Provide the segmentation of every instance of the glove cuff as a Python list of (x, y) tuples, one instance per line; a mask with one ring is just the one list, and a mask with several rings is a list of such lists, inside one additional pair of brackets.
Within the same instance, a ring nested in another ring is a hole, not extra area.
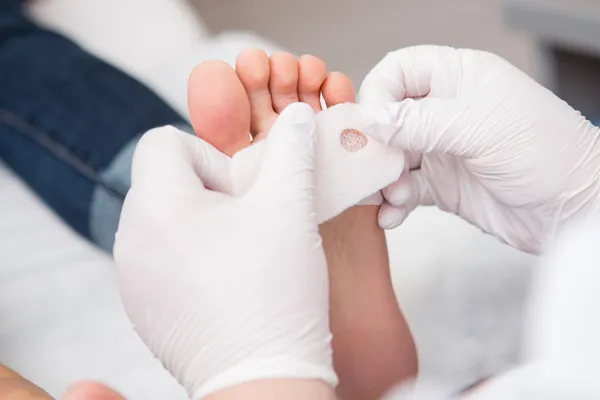
[(186, 387), (191, 399), (194, 400), (200, 400), (211, 394), (238, 385), (258, 380), (277, 379), (321, 380), (333, 387), (337, 385), (338, 379), (331, 364), (327, 365), (319, 365), (309, 362), (286, 357), (260, 360), (253, 360), (233, 367), (202, 383), (197, 387)]

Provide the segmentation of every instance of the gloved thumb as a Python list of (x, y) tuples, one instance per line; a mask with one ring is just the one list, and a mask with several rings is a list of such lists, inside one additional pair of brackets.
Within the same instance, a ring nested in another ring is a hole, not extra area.
[(302, 103), (292, 103), (279, 116), (266, 139), (264, 156), (259, 174), (254, 185), (247, 194), (251, 196), (256, 195), (262, 198), (266, 196), (270, 201), (296, 202), (302, 199), (314, 200), (315, 179), (314, 175), (315, 167), (316, 124), (315, 113), (309, 105)]
[(371, 122), (373, 129), (369, 129), (369, 136), (385, 145), (411, 152), (420, 153), (444, 153), (466, 157), (475, 156), (477, 150), (468, 140), (473, 137), (466, 132), (466, 126), (462, 121), (469, 121), (469, 115), (472, 111), (463, 101), (452, 99), (426, 98), (420, 100), (408, 99), (398, 102), (383, 104), (362, 104), (364, 114), (373, 121)]
[(209, 144), (190, 134), (179, 130), (171, 126), (166, 126), (148, 131), (140, 140), (134, 153), (131, 178), (133, 188), (146, 192), (170, 193), (174, 194), (183, 190), (204, 189), (205, 186), (218, 191), (227, 193), (231, 192), (229, 178), (229, 158)]

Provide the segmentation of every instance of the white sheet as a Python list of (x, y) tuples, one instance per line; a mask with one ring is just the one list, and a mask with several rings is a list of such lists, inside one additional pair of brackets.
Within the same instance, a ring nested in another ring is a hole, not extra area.
[(5, 168), (0, 168), (0, 362), (16, 370), (54, 395), (59, 396), (72, 382), (83, 379), (92, 379), (107, 382), (121, 390), (131, 399), (186, 399), (185, 393), (151, 355), (134, 333), (120, 305), (115, 283), (114, 268), (109, 257), (97, 251), (70, 231), (53, 215)]

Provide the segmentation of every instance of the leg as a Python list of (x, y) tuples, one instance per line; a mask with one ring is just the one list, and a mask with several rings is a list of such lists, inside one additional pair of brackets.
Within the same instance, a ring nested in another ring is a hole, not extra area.
[[(416, 375), (416, 351), (408, 327), (398, 306), (392, 289), (384, 234), (376, 222), (377, 207), (355, 207), (320, 227), (330, 269), (331, 289), (331, 322), (334, 335), (334, 362), (340, 378), (339, 395), (348, 399), (377, 399), (397, 381)], [(201, 64), (190, 77), (190, 114), (193, 125), (199, 135), (229, 155), (250, 144), (248, 131), (255, 137), (268, 131), (280, 111), (292, 102), (303, 101), (313, 106), (316, 111), (321, 110), (320, 99), (321, 90), (328, 106), (354, 100), (354, 91), (348, 78), (338, 72), (327, 76), (326, 65), (320, 60), (311, 56), (303, 56), (298, 62), (291, 54), (275, 53), (270, 59), (260, 50), (248, 50), (238, 56), (237, 73), (246, 93), (246, 97), (233, 72), (227, 65), (215, 62)], [(236, 117), (236, 126), (221, 132), (217, 127), (232, 119), (233, 106), (226, 112), (211, 112), (210, 104), (236, 104), (235, 109), (243, 112)], [(219, 93), (217, 100), (198, 88), (206, 88), (211, 83), (219, 88), (212, 93)], [(210, 76), (221, 76), (221, 82), (214, 82)]]
[(379, 399), (398, 382), (415, 377), (418, 369), (415, 345), (408, 326), (399, 307), (392, 287), (385, 235), (377, 223), (377, 206), (355, 206), (322, 225), (320, 229), (330, 272), (331, 298), (331, 327), (333, 335), (334, 361), (340, 380), (338, 395), (343, 399)]
[(146, 87), (114, 68), (90, 55), (65, 38), (36, 26), (25, 18), (16, 7), (10, 12), (0, 12), (0, 137), (0, 157), (60, 216), (75, 230), (107, 250), (111, 250), (123, 198), (129, 187), (129, 167), (134, 146), (139, 136), (149, 129), (166, 124), (185, 124), (184, 120)]

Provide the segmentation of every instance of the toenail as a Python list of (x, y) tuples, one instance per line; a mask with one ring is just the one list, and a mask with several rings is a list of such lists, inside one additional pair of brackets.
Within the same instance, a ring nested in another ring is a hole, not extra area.
[(366, 147), (367, 143), (367, 139), (365, 135), (361, 132), (355, 129), (346, 129), (341, 132), (340, 137), (340, 141), (342, 146), (346, 151), (351, 152), (356, 152)]

